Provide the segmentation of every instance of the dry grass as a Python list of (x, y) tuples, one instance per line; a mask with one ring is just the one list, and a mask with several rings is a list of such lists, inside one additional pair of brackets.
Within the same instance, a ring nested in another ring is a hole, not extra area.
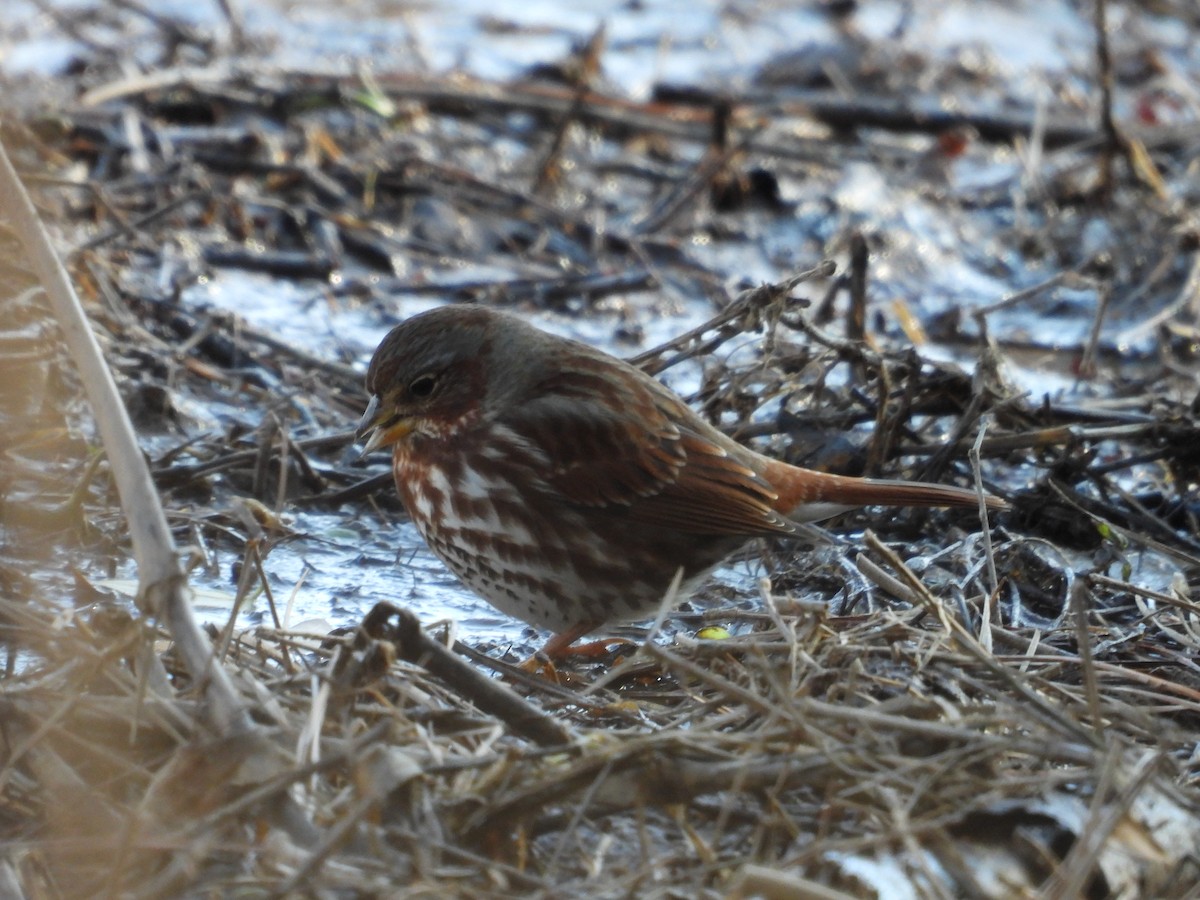
[[(483, 713), (469, 677), (453, 689), (419, 664), (397, 659), (393, 635), (316, 641), (311, 635), (264, 634), (239, 638), (224, 661), (264, 729), (256, 738), (215, 739), (197, 718), (199, 700), (164, 652), (174, 691), (164, 695), (146, 674), (155, 636), (132, 617), (95, 612), (65, 624), (10, 602), (5, 607), (10, 645), (25, 647), (19, 670), (6, 678), (4, 800), (8, 874), (31, 896), (162, 895), (195, 892), (511, 895), (725, 894), (769, 877), (814, 879), (854, 897), (898, 879), (920, 894), (1007, 896), (1184, 895), (1195, 874), (1185, 848), (1197, 846), (1194, 738), (1200, 691), (1171, 677), (1162, 659), (1195, 656), (1194, 612), (1160, 601), (1144, 608), (1143, 629), (1119, 662), (1080, 656), (1073, 622), (1043, 631), (987, 625), (990, 652), (935, 600), (934, 606), (845, 618), (777, 609), (775, 624), (733, 639), (643, 646), (600, 679), (589, 673), (571, 688), (520, 680), (529, 719), (552, 717), (566, 741), (521, 727), (519, 704), (500, 719)], [(288, 796), (308, 821), (290, 821), (277, 812)], [(1095, 615), (1088, 633), (1101, 645), (1112, 633)], [(1096, 608), (1107, 589), (1092, 583), (1080, 592)]]

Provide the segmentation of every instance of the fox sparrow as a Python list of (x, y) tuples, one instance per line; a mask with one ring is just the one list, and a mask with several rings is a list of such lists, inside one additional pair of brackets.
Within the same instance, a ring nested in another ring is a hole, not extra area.
[[(862, 505), (975, 506), (976, 493), (952, 486), (836, 476), (792, 466), (745, 448), (703, 420), (670, 390), (633, 366), (584, 344), (547, 334), (515, 317), (475, 306), (448, 306), (414, 316), (390, 331), (374, 354), (365, 382), (371, 399), (359, 430), (367, 451), (391, 445), (395, 480), (406, 510), (436, 555), (469, 587), (503, 612), (556, 632), (544, 649), (551, 657), (562, 654), (574, 640), (606, 622), (640, 618), (655, 610), (681, 568), (681, 598), (725, 557), (755, 536), (792, 535), (798, 523), (815, 521)], [(1001, 507), (1004, 502), (988, 497), (988, 506)]]

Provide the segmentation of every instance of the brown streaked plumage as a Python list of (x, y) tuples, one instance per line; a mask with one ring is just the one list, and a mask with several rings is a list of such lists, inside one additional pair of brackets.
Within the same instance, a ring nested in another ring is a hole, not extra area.
[[(834, 476), (789, 465), (743, 447), (703, 420), (670, 390), (631, 365), (584, 344), (547, 334), (515, 317), (474, 306), (442, 307), (410, 318), (389, 332), (374, 355), (365, 381), (371, 400), (359, 430), (368, 451), (391, 445), (395, 480), (406, 509), (432, 549), (467, 586), (507, 614), (556, 632), (545, 650), (553, 657), (580, 636), (607, 622), (640, 618), (655, 610), (681, 567), (684, 597), (717, 563), (753, 537), (794, 534), (797, 523), (812, 522), (861, 505), (976, 506), (975, 492), (954, 486)], [(1005, 505), (988, 496), (990, 508)]]

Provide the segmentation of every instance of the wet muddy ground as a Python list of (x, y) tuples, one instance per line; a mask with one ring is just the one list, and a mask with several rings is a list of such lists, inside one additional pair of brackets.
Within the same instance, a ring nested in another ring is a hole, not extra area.
[[(219, 632), (231, 623), (239, 663), (288, 694), (297, 716), (330, 650), (309, 643), (299, 671), (262, 648), (288, 634), (352, 629), (381, 601), (412, 609), (427, 628), (450, 620), (460, 641), (495, 658), (523, 659), (543, 638), (464, 591), (425, 548), (394, 497), (386, 455), (359, 459), (353, 443), (366, 360), (391, 325), (436, 303), (486, 303), (639, 361), (730, 433), (775, 456), (833, 471), (984, 485), (1013, 505), (985, 528), (975, 513), (860, 511), (830, 523), (828, 539), (763, 545), (730, 561), (668, 622), (663, 643), (614, 680), (615, 660), (579, 666), (583, 694), (528, 693), (574, 727), (647, 742), (574, 778), (600, 792), (605, 764), (663, 790), (638, 754), (688, 758), (696, 732), (729, 756), (831, 754), (814, 781), (741, 791), (712, 758), (678, 821), (656, 804), (649, 838), (626, 807), (592, 816), (567, 785), (531, 820), (536, 798), (468, 815), (446, 780), (405, 810), (489, 843), (500, 877), (446, 835), (437, 865), (467, 865), (449, 881), (468, 893), (499, 877), (514, 894), (597, 882), (615, 864), (612, 892), (731, 888), (750, 863), (862, 892), (936, 862), (944, 890), (972, 892), (939, 840), (972, 815), (1013, 832), (1049, 821), (1071, 840), (1084, 831), (1069, 802), (1138, 819), (1136, 784), (1194, 805), (1196, 590), (1200, 582), (1200, 235), (1194, 215), (1200, 188), (1200, 20), (1191, 4), (865, 3), (689, 8), (653, 3), (581, 9), (558, 5), (329, 8), (317, 3), (247, 10), (17, 3), (0, 30), (4, 141), (54, 234), (120, 387), (189, 570), (197, 614)], [(10, 684), (57, 669), (53, 627), (104, 634), (94, 620), (132, 614), (138, 571), (81, 387), (13, 240), (5, 237), (4, 541), (0, 562), (10, 600), (42, 610), (48, 632), (9, 645)], [(987, 726), (923, 736), (987, 760), (975, 783), (964, 772), (947, 795), (979, 798), (952, 812), (893, 770), (908, 759), (899, 722), (875, 723), (897, 741), (871, 756), (832, 709), (916, 704), (958, 728), (986, 708)], [(1059, 869), (1018, 855), (1005, 876), (1065, 892), (1078, 879), (1150, 878), (1069, 848)], [(460, 736), (417, 716), (398, 731), (423, 730), (443, 762), (464, 750)], [(886, 799), (898, 790), (920, 811), (905, 858)], [(835, 264), (766, 305), (743, 292), (822, 265)], [(736, 650), (707, 650), (693, 636), (708, 621), (730, 629)], [(388, 864), (430, 878), (395, 829)], [(1164, 895), (1188, 881), (1174, 856), (1154, 870)], [(868, 799), (852, 798), (850, 770), (879, 775)], [(39, 870), (62, 891), (69, 865), (56, 859)], [(422, 714), (459, 702), (430, 685)], [(355, 888), (325, 866), (320, 891)], [(770, 828), (754, 823), (761, 800), (782, 816)], [(1020, 740), (1000, 752), (983, 737), (998, 730)], [(860, 754), (840, 772), (835, 746)], [(1058, 749), (1030, 763), (1038, 740)], [(695, 341), (675, 339), (717, 318)]]

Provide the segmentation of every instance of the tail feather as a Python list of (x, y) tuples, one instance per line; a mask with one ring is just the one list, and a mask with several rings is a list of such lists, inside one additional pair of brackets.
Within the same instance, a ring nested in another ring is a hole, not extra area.
[[(817, 521), (847, 510), (864, 506), (933, 507), (977, 507), (980, 495), (974, 490), (949, 485), (893, 480), (858, 478), (820, 473), (778, 463), (782, 467), (767, 475), (779, 494), (775, 507), (776, 511), (797, 522)], [(995, 510), (1006, 508), (1007, 502), (986, 493), (983, 500), (987, 508)]]

